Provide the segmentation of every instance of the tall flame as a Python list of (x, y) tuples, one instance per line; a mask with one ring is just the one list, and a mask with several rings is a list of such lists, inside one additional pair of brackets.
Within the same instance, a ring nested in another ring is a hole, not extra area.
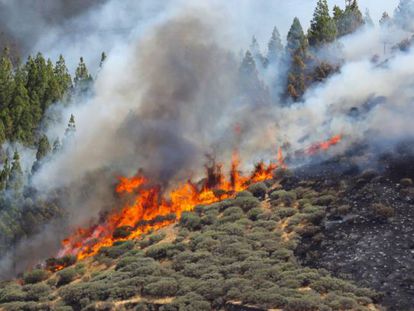
[[(240, 158), (237, 152), (233, 153), (230, 172), (227, 179), (222, 173), (222, 165), (214, 163), (210, 166), (206, 166), (206, 178), (200, 187), (189, 181), (183, 183), (165, 195), (159, 186), (151, 184), (145, 176), (139, 175), (131, 178), (121, 177), (115, 190), (120, 195), (130, 194), (134, 196), (133, 203), (126, 206), (119, 211), (113, 212), (108, 216), (104, 222), (92, 227), (78, 230), (62, 242), (63, 247), (57, 256), (74, 255), (79, 259), (83, 259), (95, 255), (101, 247), (110, 246), (116, 241), (134, 239), (151, 230), (156, 230), (172, 223), (179, 219), (184, 212), (193, 210), (195, 206), (202, 204), (209, 204), (232, 197), (234, 193), (244, 190), (252, 183), (263, 181), (273, 177), (273, 171), (280, 166), (284, 166), (283, 157), (279, 150), (278, 164), (272, 163), (266, 165), (262, 162), (257, 164), (252, 174), (247, 176), (242, 175), (240, 168)], [(128, 231), (128, 237), (118, 237), (115, 233), (118, 227)], [(173, 213), (176, 217), (167, 217)]]

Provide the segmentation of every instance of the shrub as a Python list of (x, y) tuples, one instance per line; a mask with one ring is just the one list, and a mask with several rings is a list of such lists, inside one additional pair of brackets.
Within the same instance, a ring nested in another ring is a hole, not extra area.
[(15, 301), (24, 301), (26, 298), (26, 293), (22, 291), (22, 287), (16, 284), (13, 283), (11, 284), (6, 285), (0, 289), (0, 303), (3, 303)]
[(241, 197), (251, 197), (252, 195), (252, 193), (248, 191), (240, 191), (242, 192), (238, 192), (236, 195), (236, 198)]
[(223, 217), (219, 219), (219, 223), (224, 224), (222, 223), (230, 222), (234, 222), (244, 217), (244, 215), (243, 211), (240, 207), (236, 206), (232, 206), (225, 210), (223, 214)]
[(166, 234), (164, 233), (155, 233), (146, 237), (142, 240), (139, 243), (139, 245), (142, 249), (154, 244), (155, 244), (163, 240), (166, 236)]
[(249, 211), (248, 210), (247, 216), (249, 219), (254, 221), (258, 219), (259, 215), (263, 214), (262, 213), (262, 209), (258, 208), (254, 208)]
[(27, 284), (32, 284), (40, 282), (48, 278), (48, 274), (47, 271), (40, 269), (35, 269), (33, 270), (25, 273), (23, 277), (24, 283)]
[(294, 298), (289, 300), (285, 308), (286, 311), (317, 311), (321, 310), (321, 303), (317, 301), (316, 297), (312, 297), (306, 298), (308, 297), (304, 297), (302, 298)]
[(123, 226), (115, 229), (113, 233), (113, 238), (116, 239), (122, 239), (126, 238), (130, 235), (133, 228), (129, 226)]
[(74, 280), (77, 276), (78, 274), (76, 269), (74, 268), (65, 268), (57, 273), (58, 278), (57, 287), (68, 284)]
[(50, 287), (46, 284), (40, 283), (41, 284), (26, 285), (23, 287), (23, 291), (26, 292), (26, 300), (37, 301), (43, 299), (49, 295), (51, 291)]
[(174, 244), (168, 243), (163, 243), (159, 244), (153, 245), (146, 249), (145, 256), (153, 258), (157, 260), (163, 259), (167, 257), (171, 257), (176, 253), (178, 252)]
[(253, 197), (239, 197), (234, 200), (234, 204), (235, 206), (239, 206), (245, 213), (254, 208), (260, 207), (260, 202), (257, 198)]
[(400, 184), (404, 187), (408, 187), (413, 186), (413, 180), (410, 178), (404, 178), (400, 180)]
[(335, 202), (336, 198), (332, 195), (327, 194), (329, 195), (324, 195), (319, 197), (315, 199), (314, 199), (312, 203), (316, 205), (324, 206), (328, 206)]
[(281, 208), (276, 211), (278, 212), (276, 212), (279, 217), (283, 219), (283, 218), (287, 218), (292, 216), (296, 214), (297, 212), (297, 210), (292, 208)]
[(259, 199), (264, 199), (266, 195), (268, 189), (265, 183), (261, 182), (259, 183), (254, 184), (250, 186), (249, 186), (247, 190), (253, 194), (253, 196)]
[(119, 257), (130, 250), (134, 247), (134, 242), (132, 241), (121, 241), (113, 243), (113, 246), (109, 247), (102, 247), (99, 251), (99, 255), (114, 259)]
[(195, 231), (200, 229), (201, 227), (201, 218), (196, 214), (192, 212), (184, 212), (181, 217), (180, 221), (180, 225), (190, 230), (191, 231)]
[(176, 280), (172, 278), (164, 278), (156, 282), (145, 285), (143, 290), (143, 294), (155, 297), (163, 297), (174, 296), (176, 293), (178, 289), (178, 284)]
[(270, 194), (270, 196), (271, 200), (283, 203), (286, 206), (290, 206), (297, 200), (297, 196), (296, 192), (292, 191), (278, 190), (274, 191)]
[(394, 208), (390, 207), (380, 203), (376, 203), (372, 205), (371, 205), (370, 209), (372, 210), (374, 217), (380, 220), (385, 220), (394, 216), (395, 212)]
[[(183, 296), (176, 298), (173, 303), (164, 306), (167, 307), (165, 308), (172, 307), (177, 308), (174, 310), (193, 311), (208, 311), (212, 310), (212, 308), (211, 304), (207, 301), (200, 295), (197, 294), (193, 292), (191, 292)], [(167, 310), (171, 310), (169, 309), (164, 309)], [(165, 310), (161, 310), (159, 311), (163, 311)]]
[(77, 260), (76, 256), (68, 255), (60, 258), (50, 258), (46, 260), (46, 268), (51, 271), (54, 272), (55, 272), (63, 267), (68, 267), (75, 264)]

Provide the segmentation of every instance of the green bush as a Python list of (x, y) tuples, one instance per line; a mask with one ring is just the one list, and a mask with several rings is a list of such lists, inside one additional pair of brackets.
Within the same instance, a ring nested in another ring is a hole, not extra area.
[(65, 268), (57, 273), (58, 279), (57, 285), (58, 287), (61, 286), (68, 284), (74, 280), (78, 275), (78, 273), (76, 269), (74, 268)]
[(281, 208), (276, 211), (278, 212), (276, 212), (279, 217), (283, 219), (283, 218), (287, 218), (292, 216), (296, 214), (297, 212), (297, 210), (292, 208)]
[(39, 301), (44, 299), (50, 294), (51, 290), (51, 288), (47, 285), (42, 283), (38, 283), (40, 284), (26, 285), (23, 287), (23, 291), (26, 292), (26, 300), (35, 301)]
[(25, 273), (23, 277), (24, 283), (27, 284), (32, 284), (40, 282), (46, 280), (48, 277), (48, 272), (44, 270), (40, 269), (35, 269), (33, 270)]
[(174, 244), (168, 243), (163, 243), (159, 244), (153, 245), (147, 248), (145, 254), (148, 258), (149, 257), (153, 258), (157, 260), (164, 259), (164, 258), (171, 257), (178, 252), (179, 252), (179, 250)]
[(247, 216), (249, 219), (254, 221), (258, 219), (259, 216), (263, 213), (262, 209), (258, 208), (254, 208), (250, 210), (249, 210), (247, 214)]
[(240, 191), (242, 192), (238, 192), (236, 195), (236, 198), (241, 197), (251, 197), (252, 195), (253, 194), (249, 191)]
[(196, 214), (192, 212), (185, 212), (181, 215), (180, 224), (180, 225), (190, 230), (191, 231), (195, 231), (201, 228), (201, 218)]
[(239, 197), (235, 199), (234, 200), (234, 206), (238, 206), (239, 207), (246, 213), (250, 210), (254, 208), (260, 207), (260, 202), (257, 198), (253, 197)]
[(276, 190), (277, 191), (273, 191), (270, 195), (270, 199), (273, 201), (277, 201), (282, 203), (286, 206), (292, 206), (292, 205), (297, 199), (297, 195), (294, 191)]
[(113, 244), (113, 246), (109, 247), (102, 247), (99, 251), (99, 255), (113, 259), (117, 258), (126, 253), (134, 247), (134, 242), (132, 241), (118, 241)]
[(263, 200), (265, 197), (268, 190), (268, 189), (265, 183), (261, 182), (254, 184), (249, 186), (247, 190), (253, 194), (253, 196), (259, 199)]
[(139, 242), (139, 245), (142, 249), (154, 244), (155, 244), (163, 240), (166, 236), (166, 234), (164, 233), (154, 233), (150, 235), (149, 235)]
[(147, 295), (154, 297), (167, 297), (174, 296), (178, 290), (178, 284), (176, 280), (172, 278), (164, 278), (156, 282), (145, 285), (143, 291), (144, 294)]
[(3, 303), (17, 301), (22, 301), (26, 300), (26, 293), (21, 289), (23, 288), (19, 285), (14, 283), (10, 283), (0, 288), (0, 303)]
[(319, 197), (315, 199), (314, 199), (312, 203), (315, 205), (324, 206), (328, 206), (335, 202), (336, 199), (335, 196), (331, 195), (327, 194), (329, 195), (324, 195)]
[(116, 239), (124, 239), (128, 237), (131, 233), (133, 229), (133, 228), (129, 226), (123, 226), (115, 229), (113, 233), (113, 238)]

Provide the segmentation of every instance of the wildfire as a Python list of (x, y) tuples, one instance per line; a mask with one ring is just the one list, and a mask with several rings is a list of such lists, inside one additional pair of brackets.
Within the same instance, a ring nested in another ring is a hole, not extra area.
[[(233, 153), (230, 172), (228, 178), (222, 174), (222, 165), (212, 161), (211, 165), (206, 166), (206, 177), (201, 186), (188, 181), (180, 185), (169, 193), (164, 194), (159, 186), (151, 184), (145, 176), (139, 175), (131, 178), (121, 177), (115, 190), (119, 195), (130, 194), (134, 196), (133, 203), (124, 207), (121, 211), (114, 212), (108, 216), (104, 222), (90, 228), (77, 230), (73, 235), (62, 241), (63, 247), (58, 256), (75, 255), (79, 260), (95, 255), (101, 247), (110, 246), (116, 241), (134, 239), (151, 230), (156, 230), (175, 222), (183, 212), (190, 211), (196, 206), (202, 204), (209, 204), (232, 197), (234, 193), (244, 190), (252, 183), (263, 181), (272, 178), (274, 170), (279, 167), (285, 167), (282, 153), (279, 149), (277, 162), (266, 165), (263, 161), (256, 165), (254, 171), (248, 176), (241, 175), (240, 166), (240, 159), (237, 152)], [(121, 227), (126, 234), (122, 235), (116, 234)]]
[[(105, 221), (89, 228), (78, 228), (75, 233), (62, 241), (62, 248), (58, 255), (59, 258), (64, 258), (70, 255), (75, 256), (79, 259), (83, 259), (95, 255), (102, 247), (111, 246), (114, 242), (134, 239), (152, 230), (156, 230), (173, 223), (180, 218), (183, 212), (192, 211), (196, 205), (209, 204), (232, 197), (235, 193), (246, 189), (250, 184), (271, 179), (276, 168), (286, 169), (282, 148), (279, 148), (274, 162), (266, 164), (262, 161), (257, 164), (251, 174), (244, 176), (240, 170), (240, 158), (238, 152), (233, 153), (230, 169), (228, 178), (222, 172), (223, 165), (215, 163), (214, 159), (210, 159), (210, 165), (205, 165), (206, 177), (201, 184), (194, 184), (190, 180), (178, 186), (168, 193), (163, 192), (160, 186), (152, 184), (142, 173), (130, 178), (120, 177), (115, 190), (120, 195), (133, 195), (133, 202), (125, 206), (120, 210), (115, 211), (108, 215)], [(342, 136), (338, 135), (324, 142), (314, 144), (304, 152), (309, 155), (315, 154), (321, 150), (325, 150), (340, 142)], [(55, 264), (53, 269), (60, 269), (60, 265)]]
[(313, 155), (319, 152), (324, 150), (328, 150), (331, 147), (336, 145), (341, 142), (342, 138), (342, 135), (338, 135), (331, 137), (329, 140), (322, 142), (317, 143), (312, 145), (304, 151), (308, 155)]

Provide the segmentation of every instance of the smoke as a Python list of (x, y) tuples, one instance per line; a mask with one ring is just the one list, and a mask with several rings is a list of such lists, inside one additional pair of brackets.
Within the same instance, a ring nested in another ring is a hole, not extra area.
[[(134, 175), (141, 167), (151, 179), (168, 187), (191, 177), (198, 178), (206, 153), (216, 154), (220, 160), (227, 160), (234, 148), (238, 148), (243, 158), (253, 161), (275, 157), (277, 147), (288, 143), (293, 151), (338, 134), (344, 135), (343, 149), (360, 140), (367, 140), (373, 145), (381, 147), (408, 138), (413, 138), (414, 132), (409, 117), (412, 113), (414, 53), (391, 52), (389, 48), (405, 37), (406, 33), (400, 31), (391, 37), (386, 29), (366, 29), (342, 39), (342, 57), (344, 63), (340, 71), (322, 84), (316, 85), (306, 93), (303, 102), (289, 106), (276, 102), (259, 104), (247, 101), (240, 94), (239, 85), (238, 40), (251, 37), (234, 25), (234, 13), (229, 12), (229, 7), (212, 0), (210, 4), (188, 5), (185, 0), (173, 7), (169, 1), (164, 4), (169, 8), (161, 12), (155, 8), (161, 2), (142, 2), (138, 5), (142, 9), (127, 16), (129, 21), (138, 14), (143, 21), (126, 36), (110, 35), (107, 43), (123, 42), (109, 52), (108, 57), (94, 84), (93, 96), (83, 98), (68, 107), (54, 107), (66, 121), (71, 113), (75, 115), (77, 131), (74, 137), (65, 141), (63, 149), (46, 163), (32, 178), (32, 186), (44, 196), (59, 199), (64, 215), (63, 219), (54, 221), (36, 235), (23, 241), (0, 262), (0, 275), (9, 275), (14, 258), (31, 258), (31, 261), (19, 261), (14, 270), (18, 271), (37, 260), (56, 253), (59, 246), (57, 242), (73, 229), (96, 222), (107, 211), (121, 205), (113, 190), (118, 175)], [(82, 25), (99, 21), (106, 27), (104, 20), (115, 6), (113, 0), (68, 21), (68, 26), (77, 21)], [(66, 47), (72, 56), (79, 47), (70, 48), (67, 40), (76, 38), (70, 35), (64, 40), (56, 40), (59, 31), (54, 31), (37, 46), (45, 46), (54, 40), (64, 52)], [(53, 138), (62, 134), (66, 123), (49, 128), (48, 136)], [(99, 36), (90, 34), (89, 38), (94, 52), (100, 47)], [(384, 36), (390, 38), (384, 55)], [(117, 22), (118, 18), (112, 18), (107, 25)], [(372, 58), (377, 54), (380, 59), (373, 63)]]

